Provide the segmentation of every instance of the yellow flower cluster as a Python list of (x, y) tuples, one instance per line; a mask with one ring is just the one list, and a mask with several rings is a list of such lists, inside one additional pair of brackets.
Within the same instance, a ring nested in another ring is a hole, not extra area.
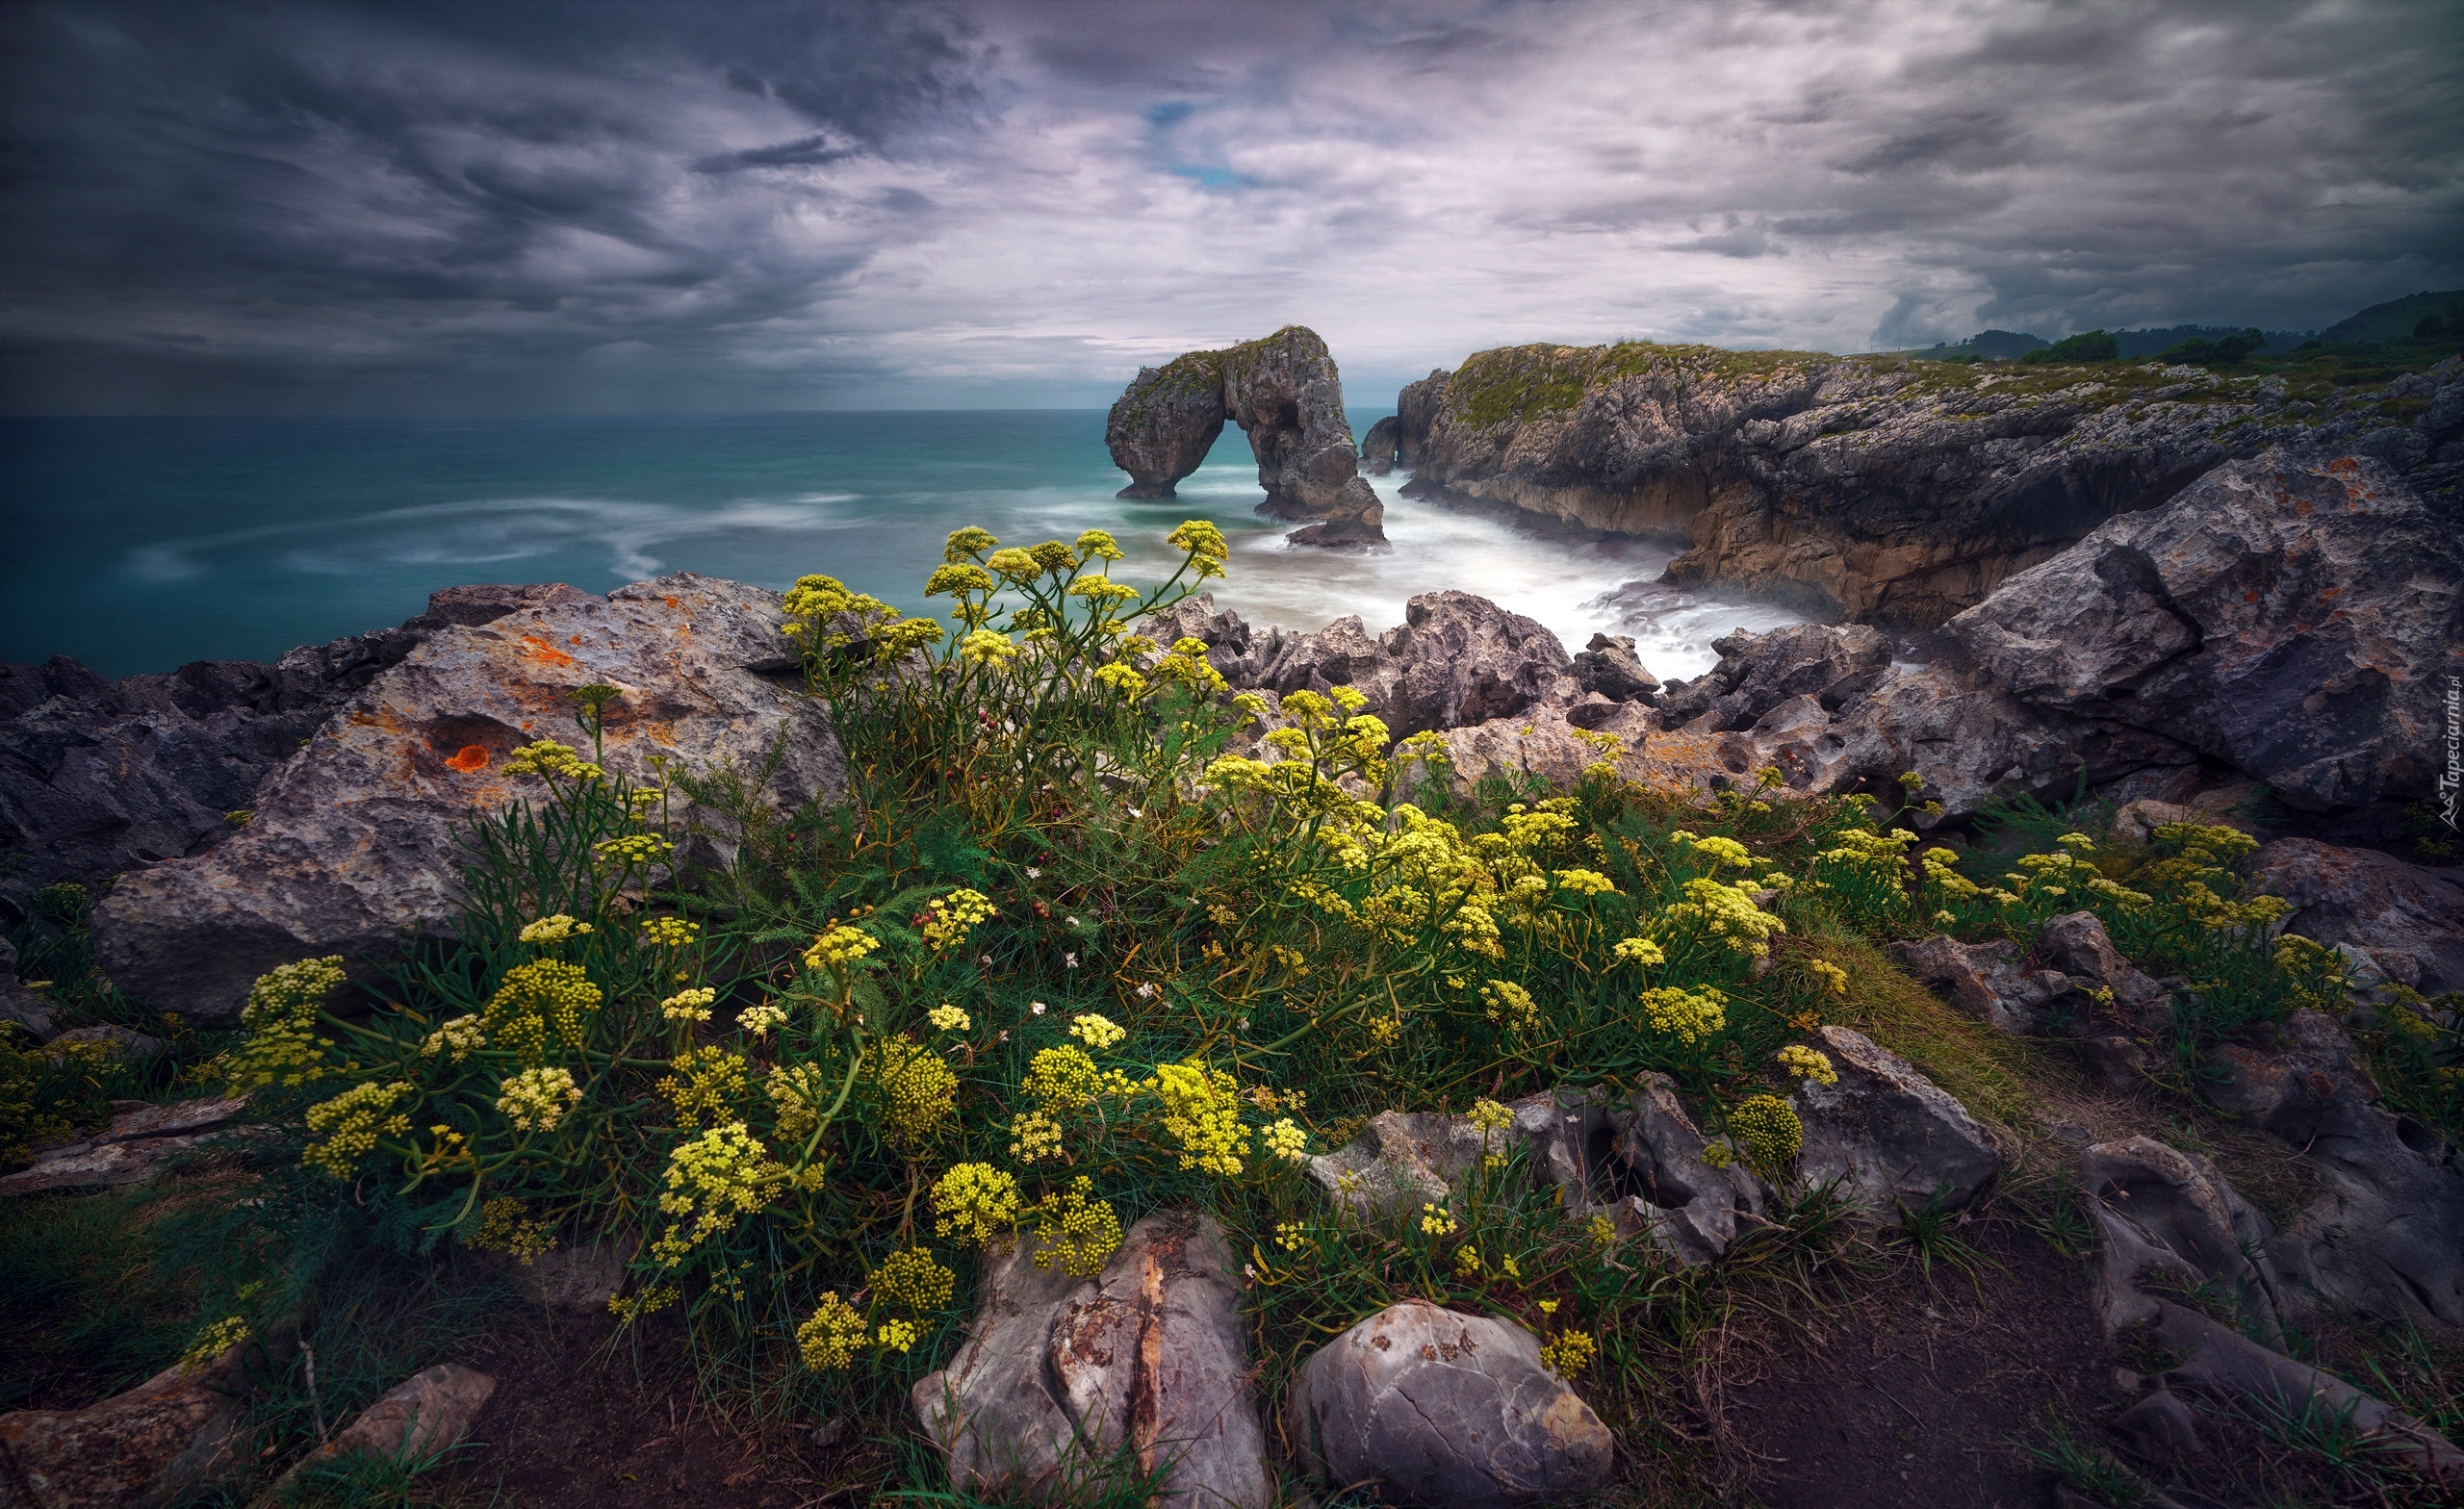
[(1167, 537), (1167, 543), (1186, 552), (1192, 568), (1201, 579), (1224, 575), (1224, 562), (1228, 560), (1229, 547), (1219, 528), (1209, 521), (1192, 520), (1181, 524)]
[(519, 940), (529, 945), (560, 942), (593, 932), (592, 926), (564, 913), (554, 913), (526, 924), (520, 932)]
[(537, 775), (556, 780), (605, 780), (605, 773), (600, 766), (580, 758), (578, 752), (550, 739), (516, 748), (503, 768), (507, 776)]
[(1092, 1179), (1083, 1175), (1074, 1178), (1065, 1190), (1044, 1195), (1036, 1208), (1038, 1224), (1035, 1262), (1039, 1267), (1053, 1268), (1083, 1278), (1093, 1278), (1122, 1242), (1122, 1229), (1112, 1204), (1092, 1198)]
[(544, 1061), (551, 1033), (569, 1049), (579, 1050), (586, 1038), (586, 1018), (600, 1007), (603, 995), (579, 965), (557, 959), (538, 959), (510, 968), (484, 1010), (482, 1024), (489, 1041), (511, 1048), (525, 1066), (536, 1067)]
[(746, 1089), (751, 1064), (745, 1057), (714, 1044), (686, 1049), (669, 1061), (673, 1072), (656, 1082), (654, 1088), (671, 1102), (678, 1125), (687, 1128), (701, 1127), (706, 1121), (714, 1126), (733, 1117)]
[(1040, 1112), (1022, 1112), (1014, 1116), (1011, 1125), (1013, 1138), (1009, 1148), (1012, 1157), (1023, 1164), (1031, 1164), (1040, 1160), (1058, 1156), (1062, 1149), (1063, 1134), (1060, 1125), (1052, 1116)]
[(593, 847), (603, 864), (620, 868), (649, 866), (663, 862), (676, 846), (661, 834), (638, 832), (603, 840)]
[(1545, 1368), (1561, 1378), (1570, 1380), (1588, 1367), (1596, 1355), (1597, 1343), (1592, 1336), (1584, 1332), (1567, 1331), (1559, 1333), (1541, 1347), (1541, 1359)]
[(1100, 1051), (1109, 1048), (1125, 1039), (1127, 1032), (1105, 1016), (1094, 1013), (1083, 1013), (1074, 1017), (1068, 1033), (1091, 1049)]
[(518, 1131), (553, 1131), (569, 1108), (581, 1100), (581, 1092), (567, 1069), (560, 1067), (526, 1069), (502, 1082), (497, 1107)]
[(956, 1075), (939, 1054), (901, 1036), (881, 1040), (873, 1079), (885, 1098), (883, 1129), (887, 1140), (906, 1152), (920, 1150), (955, 1111), (958, 1083)]
[(717, 993), (713, 987), (691, 987), (660, 1001), (662, 1014), (666, 1019), (697, 1023), (710, 1020)]
[(1637, 936), (1623, 939), (1612, 948), (1612, 957), (1616, 961), (1648, 967), (1665, 964), (1665, 955), (1660, 945), (1654, 938)]
[(1776, 1170), (1795, 1158), (1803, 1143), (1803, 1125), (1792, 1106), (1778, 1096), (1761, 1094), (1746, 1098), (1731, 1112), (1728, 1125), (1752, 1162), (1762, 1170)]
[(936, 952), (944, 954), (964, 945), (972, 929), (995, 915), (998, 911), (988, 897), (973, 889), (962, 888), (927, 903), (921, 932), (926, 941)]
[(1492, 1099), (1482, 1097), (1476, 1100), (1466, 1117), (1483, 1135), (1484, 1140), (1489, 1134), (1503, 1132), (1513, 1125), (1514, 1113), (1511, 1109)]
[(742, 1215), (757, 1212), (767, 1203), (769, 1188), (784, 1179), (786, 1170), (766, 1159), (766, 1151), (740, 1121), (706, 1130), (700, 1137), (680, 1145), (672, 1154), (658, 1206), (674, 1222), (652, 1247), (652, 1255), (662, 1266), (675, 1267), (703, 1242), (731, 1230)]
[(1838, 1076), (1831, 1060), (1821, 1051), (1801, 1045), (1791, 1044), (1780, 1048), (1775, 1061), (1793, 1077), (1825, 1086), (1836, 1085)]
[(647, 919), (640, 928), (640, 938), (645, 943), (655, 947), (678, 948), (687, 946), (700, 939), (700, 924), (679, 917), (663, 915)]
[(812, 1316), (800, 1325), (797, 1336), (800, 1352), (807, 1367), (820, 1372), (849, 1367), (858, 1348), (863, 1344), (865, 1332), (863, 1317), (834, 1291), (823, 1293)]
[(398, 1101), (416, 1098), (416, 1088), (411, 1084), (364, 1082), (326, 1101), (308, 1109), (304, 1116), (309, 1131), (323, 1139), (305, 1148), (301, 1162), (342, 1180), (350, 1178), (362, 1161), (374, 1149), (379, 1137), (409, 1132), (409, 1117), (394, 1109)]
[(1302, 1162), (1306, 1158), (1307, 1135), (1291, 1117), (1281, 1117), (1266, 1127), (1260, 1136), (1269, 1154), (1295, 1164)]
[(420, 1051), (423, 1057), (433, 1058), (446, 1053), (455, 1062), (463, 1061), (470, 1053), (485, 1045), (486, 1038), (479, 1017), (466, 1014), (446, 1021), (423, 1041)]
[(1539, 1010), (1534, 1000), (1523, 986), (1512, 982), (1492, 979), (1480, 991), (1488, 1021), (1513, 1029), (1527, 1030), (1538, 1022)]
[(1672, 922), (1702, 929), (1738, 954), (1759, 959), (1769, 956), (1768, 936), (1787, 931), (1783, 919), (1760, 909), (1754, 901), (1756, 883), (1750, 881), (1732, 885), (1700, 877), (1682, 883), (1686, 901), (1668, 908), (1664, 915)]
[(1805, 965), (1807, 972), (1814, 977), (1829, 993), (1843, 998), (1848, 994), (1848, 976), (1845, 970), (1826, 960), (1815, 959), (1806, 959)]
[(815, 937), (814, 941), (804, 953), (803, 959), (808, 968), (841, 970), (878, 950), (881, 942), (868, 933), (851, 925), (834, 922)]
[(1423, 1204), (1424, 1213), (1418, 1225), (1424, 1235), (1436, 1238), (1442, 1238), (1453, 1235), (1459, 1230), (1457, 1222), (1446, 1207), (1430, 1202)]
[(1594, 870), (1578, 868), (1570, 868), (1553, 871), (1553, 876), (1557, 890), (1584, 896), (1617, 893), (1617, 887), (1609, 878)]
[(738, 1015), (738, 1027), (756, 1037), (764, 1037), (771, 1029), (784, 1026), (788, 1019), (787, 1010), (774, 1003), (763, 1003), (743, 1009)]
[(280, 966), (257, 979), (242, 1010), (244, 1042), (227, 1061), (231, 1087), (244, 1090), (269, 1085), (296, 1086), (317, 1078), (325, 1044), (313, 1029), (316, 1016), (328, 995), (346, 982), (341, 956), (331, 956)]
[(1163, 1127), (1181, 1146), (1180, 1167), (1197, 1168), (1223, 1178), (1238, 1177), (1245, 1167), (1243, 1157), (1249, 1149), (1249, 1133), (1240, 1124), (1237, 1084), (1228, 1074), (1210, 1069), (1197, 1060), (1158, 1066), (1153, 1084), (1164, 1109)]
[(1158, 660), (1152, 669), (1156, 676), (1180, 682), (1202, 695), (1212, 696), (1227, 689), (1228, 683), (1207, 657), (1208, 646), (1201, 640), (1185, 637), (1176, 641), (1169, 651)]
[(1039, 1051), (1032, 1060), (1019, 1087), (1050, 1115), (1058, 1116), (1087, 1108), (1100, 1094), (1126, 1095), (1134, 1088), (1119, 1071), (1102, 1072), (1084, 1050), (1071, 1043)]
[(930, 1252), (916, 1247), (894, 1252), (873, 1273), (873, 1286), (884, 1298), (919, 1314), (935, 1311), (947, 1304), (954, 1291), (955, 1272), (938, 1263)]
[(972, 1027), (971, 1018), (967, 1012), (953, 1005), (945, 1003), (927, 1012), (927, 1020), (936, 1030), (962, 1032), (970, 1031)]
[(1146, 689), (1146, 678), (1131, 666), (1117, 661), (1098, 667), (1092, 674), (1092, 678), (1098, 683), (1109, 687), (1127, 701), (1136, 702)]
[(232, 1314), (201, 1329), (180, 1355), (179, 1366), (184, 1372), (194, 1372), (210, 1365), (229, 1350), (251, 1338), (252, 1328), (244, 1316)]
[(936, 1234), (964, 1242), (984, 1243), (1015, 1224), (1021, 1208), (1014, 1177), (978, 1162), (953, 1165), (936, 1184), (930, 1195), (936, 1214)]
[(893, 1351), (904, 1354), (910, 1350), (918, 1339), (917, 1329), (912, 1322), (903, 1319), (892, 1319), (879, 1326), (874, 1343), (883, 1351)]
[(477, 1250), (505, 1252), (526, 1266), (556, 1246), (552, 1222), (531, 1218), (522, 1201), (512, 1196), (501, 1196), (489, 1201), (482, 1207), (479, 1227), (464, 1240), (466, 1245)]
[(1724, 836), (1698, 837), (1680, 831), (1671, 834), (1673, 840), (1686, 844), (1697, 857), (1709, 860), (1714, 871), (1724, 866), (1750, 866), (1754, 859), (1750, 852), (1740, 841)]
[(860, 648), (877, 663), (887, 663), (944, 637), (940, 626), (931, 619), (904, 620), (896, 609), (868, 595), (851, 592), (835, 578), (817, 574), (800, 577), (784, 596), (783, 605), (790, 618), (781, 626), (782, 632), (794, 641), (808, 658), (818, 659), (828, 651)]
[(1716, 987), (1706, 985), (1690, 991), (1675, 987), (1660, 987), (1644, 992), (1639, 1001), (1654, 1028), (1691, 1046), (1700, 1045), (1724, 1029), (1726, 997)]

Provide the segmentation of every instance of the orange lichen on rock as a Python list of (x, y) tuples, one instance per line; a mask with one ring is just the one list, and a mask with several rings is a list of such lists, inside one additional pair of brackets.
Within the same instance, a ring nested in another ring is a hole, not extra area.
[(466, 774), (478, 772), (487, 769), (491, 757), (487, 749), (480, 745), (473, 744), (465, 746), (445, 761), (449, 768)]
[(577, 663), (572, 655), (554, 647), (546, 640), (535, 635), (525, 635), (523, 642), (531, 648), (524, 652), (528, 657), (544, 664), (558, 666), (570, 666)]

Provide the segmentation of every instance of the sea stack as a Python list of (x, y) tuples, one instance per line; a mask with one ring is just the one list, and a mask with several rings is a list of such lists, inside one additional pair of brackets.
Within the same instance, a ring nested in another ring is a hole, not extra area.
[(1312, 522), (1289, 537), (1296, 543), (1334, 546), (1383, 544), (1382, 505), (1359, 471), (1359, 450), (1344, 412), (1339, 373), (1324, 342), (1313, 331), (1296, 325), (1225, 350), (1188, 352), (1161, 368), (1142, 369), (1110, 411), (1106, 437), (1112, 457), (1133, 480), (1118, 496), (1130, 499), (1169, 499), (1178, 480), (1197, 470), (1228, 418), (1248, 436), (1266, 496), (1258, 509), (1269, 516)]

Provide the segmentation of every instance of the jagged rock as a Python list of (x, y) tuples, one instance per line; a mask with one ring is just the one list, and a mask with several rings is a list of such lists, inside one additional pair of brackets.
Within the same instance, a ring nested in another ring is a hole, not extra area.
[(2247, 876), (2257, 888), (2292, 901), (2297, 909), (2285, 920), (2282, 929), (2323, 942), (2362, 947), (2386, 976), (2429, 995), (2464, 989), (2464, 888), (2403, 861), (2376, 852), (2340, 847), (2303, 838), (2286, 838), (2264, 845), (2250, 859)]
[(1639, 1187), (1620, 1200), (1614, 1216), (1622, 1232), (1631, 1230), (1682, 1265), (1695, 1267), (1717, 1259), (1745, 1223), (1760, 1216), (1764, 1208), (1759, 1183), (1739, 1164), (1714, 1167), (1703, 1158), (1707, 1142), (1678, 1098), (1674, 1083), (1665, 1075), (1648, 1072), (1632, 1097), (1607, 1113), (1615, 1134), (1611, 1151), (1619, 1167), (1615, 1188)]
[(1864, 625), (1836, 627), (1805, 623), (1758, 633), (1738, 629), (1713, 643), (1720, 664), (1678, 692), (1673, 686), (1663, 701), (1658, 722), (1671, 728), (1707, 715), (1711, 731), (1745, 729), (1784, 702), (1809, 695), (1827, 712), (1835, 712), (1848, 701), (1876, 687), (1889, 667), (1889, 641)]
[(1662, 686), (1659, 680), (1640, 662), (1633, 637), (1594, 633), (1584, 651), (1572, 656), (1571, 669), (1578, 683), (1588, 691), (1616, 702), (1653, 699)]
[(2060, 970), (2027, 968), (2025, 956), (2017, 944), (2005, 938), (1968, 946), (1945, 934), (1915, 942), (1889, 944), (1891, 956), (1917, 980), (1944, 988), (1954, 1007), (2003, 1031), (2026, 1035), (2041, 1033), (2045, 1029), (2044, 1007), (2070, 991), (2071, 980)]
[(1997, 1175), (2002, 1160), (1966, 1110), (1906, 1061), (1850, 1028), (1827, 1025), (1816, 1031), (1838, 1077), (1834, 1087), (1807, 1081), (1794, 1093), (1795, 1108), (1805, 1128), (1797, 1171), (1808, 1184), (1836, 1184), (1881, 1220), (1895, 1220), (1900, 1210), (1955, 1209), (1974, 1199)]
[(2376, 1091), (2342, 1030), (2319, 1012), (2304, 1010), (2276, 1024), (2267, 1041), (2220, 1045), (2209, 1055), (2209, 1096), (2219, 1107), (2303, 1151), (2326, 1177), (2327, 1192), (2297, 1219), (2272, 1250), (2301, 1281), (2356, 1312), (2440, 1326), (2464, 1328), (2464, 1161), (2432, 1131), (2375, 1106)]
[(1517, 779), (1536, 778), (1560, 790), (1571, 786), (1587, 768), (1604, 759), (1601, 750), (1578, 737), (1578, 731), (1610, 735), (1623, 741), (1617, 756), (1607, 762), (1623, 777), (1669, 788), (1707, 792), (1754, 768), (1749, 761), (1733, 768), (1707, 766), (1704, 750), (1650, 732), (1647, 715), (1640, 704), (1601, 702), (1571, 705), (1547, 705), (1467, 727), (1441, 730), (1448, 756), (1448, 783), (1458, 792), (1471, 792), (1492, 773)]
[(194, 1369), (176, 1364), (132, 1389), (79, 1410), (29, 1410), (0, 1414), (0, 1500), (33, 1509), (119, 1509), (182, 1501), (206, 1485), (236, 1473), (242, 1464), (231, 1447), (234, 1429), (245, 1418), (252, 1375), (295, 1345), (295, 1329), (287, 1327), (268, 1340), (244, 1339)]
[(1174, 1509), (1267, 1509), (1275, 1488), (1248, 1378), (1237, 1261), (1211, 1218), (1176, 1211), (1138, 1221), (1096, 1281), (1083, 1281), (1035, 1267), (1029, 1243), (1017, 1240), (989, 1249), (980, 1271), (976, 1322), (948, 1366), (916, 1383), (911, 1400), (928, 1438), (944, 1453), (954, 1488), (979, 1496), (1063, 1504), (1082, 1499), (1101, 1467), (1126, 1452), (1145, 1473), (1162, 1469), (1160, 1502)]
[(2109, 1334), (2154, 1318), (2156, 1302), (2142, 1287), (2145, 1278), (2192, 1288), (2203, 1284), (2218, 1301), (2232, 1303), (2243, 1321), (2280, 1345), (2286, 1284), (2263, 1249), (2274, 1233), (2269, 1222), (2235, 1192), (2210, 1161), (2141, 1136), (2091, 1145), (2081, 1156), (2079, 1181), (2100, 1228), (2097, 1301)]
[(1343, 1212), (1364, 1222), (1410, 1221), (1425, 1204), (1443, 1204), (1452, 1197), (1454, 1186), (1491, 1154), (1504, 1155), (1515, 1140), (1511, 1130), (1484, 1132), (1464, 1115), (1389, 1111), (1373, 1117), (1352, 1141), (1331, 1153), (1311, 1157), (1306, 1171)]
[(2142, 799), (2126, 802), (2117, 809), (2112, 826), (2118, 835), (2139, 842), (2149, 842), (2158, 828), (2174, 824), (2202, 822), (2208, 815), (2184, 805), (2150, 799)]
[(313, 1450), (282, 1475), (273, 1493), (276, 1499), (301, 1471), (348, 1455), (363, 1455), (385, 1461), (420, 1461), (450, 1449), (464, 1439), (496, 1390), (493, 1377), (466, 1367), (449, 1364), (428, 1367), (370, 1404), (351, 1424)]
[(427, 610), (398, 627), (292, 651), (274, 664), (209, 660), (112, 682), (64, 655), (38, 667), (0, 663), (0, 908), (23, 915), (32, 890), (63, 881), (93, 886), (141, 864), (203, 853), (237, 831), (228, 815), (250, 806), (257, 787), (344, 702), (440, 628), (487, 623), (569, 587), (480, 585), (452, 588), (431, 595)]
[(1343, 409), (1339, 374), (1322, 339), (1302, 326), (1289, 326), (1262, 340), (1222, 350), (1186, 353), (1162, 369), (1143, 369), (1108, 414), (1107, 442), (1116, 464), (1133, 476), (1124, 498), (1171, 498), (1175, 483), (1201, 464), (1228, 417), (1246, 433), (1268, 496), (1258, 511), (1277, 517), (1318, 521), (1290, 536), (1296, 543), (1330, 545), (1383, 543), (1381, 503), (1359, 473), (1360, 454)]
[(2330, 459), (2274, 451), (2220, 467), (2161, 508), (2112, 519), (2064, 553), (2011, 577), (1947, 629), (2012, 694), (2031, 703), (2145, 729), (2234, 764), (2297, 809), (2325, 810), (2428, 794), (2437, 703), (2408, 691), (2464, 673), (2464, 560), (2453, 530), (2382, 463), (2350, 455)]
[(2222, 393), (2132, 389), (2082, 369), (2072, 384), (2046, 392), (2042, 369), (1949, 369), (1894, 358), (1728, 352), (1630, 343), (1596, 347), (1534, 345), (1484, 351), (1398, 397), (1399, 443), (1414, 494), (1451, 493), (1618, 532), (1681, 537), (1692, 543), (1664, 578), (1675, 583), (1729, 582), (1860, 622), (1938, 625), (2109, 520), (2161, 504), (2220, 461), (2288, 443), (2390, 455), (2395, 466), (2423, 466), (2464, 431), (2464, 361), (2403, 381), (2426, 406), (2403, 419), (2382, 417), (2383, 393), (2358, 393), (2319, 407), (2257, 381), (2234, 382)]
[(1396, 416), (1388, 416), (1380, 419), (1373, 424), (1361, 443), (1362, 470), (1365, 474), (1381, 476), (1390, 474), (1396, 462), (1399, 443)]
[(1540, 1343), (1528, 1331), (1501, 1319), (1464, 1315), (1415, 1299), (1398, 1303), (1356, 1325), (1311, 1356), (1287, 1389), (1285, 1430), (1303, 1468), (1330, 1487), (1376, 1483), (1402, 1500), (1433, 1509), (1490, 1509), (1535, 1504), (1604, 1486), (1612, 1467), (1613, 1438), (1586, 1404), (1540, 1363)]
[[(202, 1022), (230, 1020), (258, 974), (297, 959), (341, 953), (355, 970), (380, 969), (398, 957), (406, 936), (442, 936), (450, 925), (462, 861), (453, 827), (538, 788), (500, 774), (511, 749), (547, 737), (580, 743), (567, 690), (596, 681), (626, 689), (606, 709), (606, 763), (645, 779), (651, 754), (667, 754), (697, 770), (759, 769), (777, 754), (768, 790), (788, 809), (843, 789), (843, 759), (824, 708), (804, 695), (778, 627), (783, 616), (776, 593), (682, 573), (595, 597), (563, 588), (533, 606), (477, 627), (443, 627), (370, 683), (256, 794), (254, 820), (213, 852), (127, 875), (100, 901), (91, 919), (98, 961), (128, 995)], [(688, 863), (724, 863), (732, 843), (715, 814), (686, 811), (699, 835), (680, 857)]]
[(2111, 1014), (2143, 1031), (2154, 1032), (2169, 1017), (2169, 997), (2163, 987), (2129, 962), (2113, 943), (2101, 921), (2092, 912), (2085, 910), (2053, 917), (2039, 931), (2038, 947), (2048, 963), (2070, 977), (2074, 985), (2100, 988), (2112, 992)]
[(0, 1179), (0, 1196), (34, 1194), (72, 1189), (110, 1187), (142, 1183), (172, 1154), (199, 1145), (242, 1114), (245, 1099), (208, 1097), (162, 1105), (123, 1102), (104, 1132), (37, 1150), (27, 1167)]

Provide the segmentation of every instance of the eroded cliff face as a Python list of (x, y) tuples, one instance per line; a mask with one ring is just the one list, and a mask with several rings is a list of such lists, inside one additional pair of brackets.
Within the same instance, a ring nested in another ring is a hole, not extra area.
[(1259, 512), (1310, 524), (1290, 537), (1297, 543), (1331, 545), (1383, 543), (1382, 505), (1359, 473), (1359, 449), (1344, 411), (1339, 373), (1323, 340), (1303, 326), (1289, 326), (1266, 338), (1222, 350), (1186, 353), (1161, 369), (1142, 369), (1107, 416), (1107, 443), (1116, 463), (1133, 478), (1118, 497), (1153, 499), (1174, 496), (1174, 485), (1199, 466), (1229, 418), (1249, 439), (1266, 497)]
[(1848, 621), (1929, 627), (1980, 601), (2006, 578), (2049, 558), (2111, 518), (2162, 504), (2219, 463), (2279, 444), (2326, 445), (2382, 459), (2400, 473), (2464, 473), (2464, 361), (2343, 399), (2300, 401), (2274, 378), (2226, 378), (2193, 367), (1977, 368), (1908, 360), (1630, 344), (1601, 347), (1526, 346), (1488, 351), (1403, 389), (1398, 400), (1398, 458), (1416, 472), (1412, 488), (1497, 502), (1606, 530), (1681, 538), (1692, 547), (1668, 568), (1672, 582), (1732, 584)]

